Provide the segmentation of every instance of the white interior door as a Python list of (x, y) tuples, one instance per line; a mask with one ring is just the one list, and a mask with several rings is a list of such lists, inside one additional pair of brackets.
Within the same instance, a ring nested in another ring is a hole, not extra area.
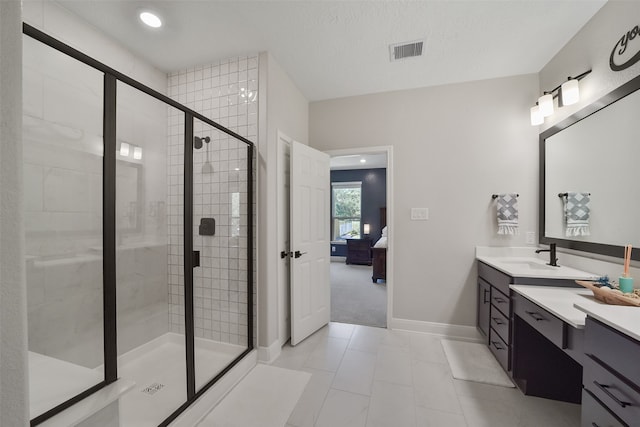
[(291, 344), (295, 345), (329, 322), (330, 318), (330, 294), (329, 271), (330, 240), (329, 223), (329, 202), (330, 196), (329, 155), (293, 141), (290, 152), (290, 208), (290, 251), (294, 254), (290, 257), (291, 287)]
[(278, 136), (277, 179), (277, 231), (278, 251), (280, 256), (277, 268), (278, 298), (278, 321), (280, 344), (282, 346), (288, 341), (291, 335), (290, 282), (290, 258), (288, 255), (291, 249), (290, 242), (290, 225), (289, 221), (290, 209), (290, 149), (292, 140), (281, 132), (278, 132)]

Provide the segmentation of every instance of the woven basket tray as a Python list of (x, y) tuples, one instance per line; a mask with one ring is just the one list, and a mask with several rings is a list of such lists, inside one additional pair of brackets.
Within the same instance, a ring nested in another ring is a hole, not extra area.
[(595, 286), (593, 282), (578, 280), (574, 281), (580, 285), (593, 291), (593, 293), (596, 299), (601, 301), (607, 304), (613, 305), (632, 306), (636, 306), (640, 307), (640, 298), (634, 298), (626, 296), (610, 290), (604, 290), (601, 288)]

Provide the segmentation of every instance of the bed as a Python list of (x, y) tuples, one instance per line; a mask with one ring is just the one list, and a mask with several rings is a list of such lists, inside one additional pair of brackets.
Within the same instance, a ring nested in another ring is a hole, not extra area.
[(374, 245), (371, 249), (372, 257), (372, 265), (373, 267), (372, 280), (375, 284), (379, 278), (386, 281), (386, 266), (387, 244), (386, 208), (380, 208), (380, 222), (382, 230), (382, 236)]

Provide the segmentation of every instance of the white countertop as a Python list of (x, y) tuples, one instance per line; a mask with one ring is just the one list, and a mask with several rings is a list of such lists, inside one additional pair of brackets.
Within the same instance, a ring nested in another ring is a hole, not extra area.
[(562, 265), (558, 267), (547, 265), (548, 257), (548, 253), (542, 253), (547, 256), (546, 258), (539, 258), (535, 253), (536, 248), (480, 247), (476, 247), (476, 259), (487, 264), (512, 277), (539, 278), (578, 280), (588, 280), (597, 279), (600, 275)]
[(586, 314), (575, 307), (576, 304), (587, 303), (595, 301), (593, 294), (590, 290), (582, 288), (574, 288), (547, 286), (517, 285), (510, 285), (510, 289), (514, 291), (543, 308), (573, 327), (579, 329), (584, 328), (585, 324)]
[(640, 341), (640, 307), (633, 307), (613, 305), (606, 304), (599, 301), (594, 299), (581, 301), (575, 303), (575, 308), (578, 310), (625, 334), (634, 339)]

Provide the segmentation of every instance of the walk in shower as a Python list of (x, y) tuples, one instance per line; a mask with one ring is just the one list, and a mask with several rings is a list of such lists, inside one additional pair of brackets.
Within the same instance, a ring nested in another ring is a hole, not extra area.
[(135, 387), (120, 399), (120, 422), (123, 427), (167, 425), (254, 347), (253, 224), (253, 143), (190, 109), (25, 24), (24, 51), (24, 183), (29, 343), (30, 396), (32, 425), (39, 424), (121, 377), (135, 381)]

